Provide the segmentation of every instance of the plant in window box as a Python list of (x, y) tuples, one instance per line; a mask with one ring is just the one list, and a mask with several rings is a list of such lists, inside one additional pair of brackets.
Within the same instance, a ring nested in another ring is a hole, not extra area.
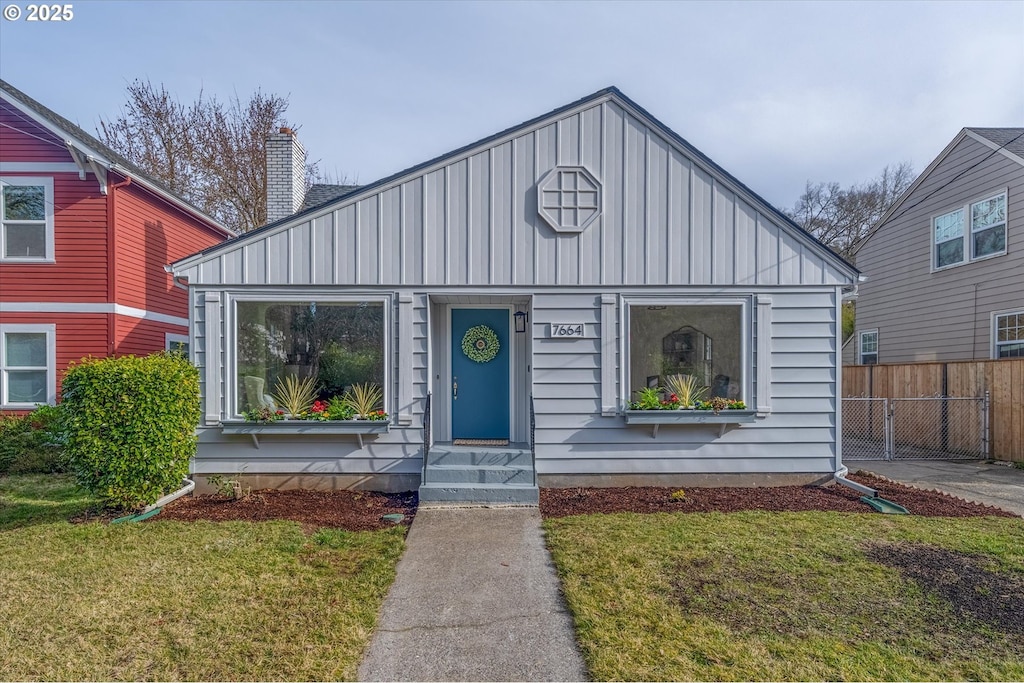
[(284, 419), (284, 411), (280, 410), (275, 410), (268, 406), (262, 406), (250, 409), (243, 412), (243, 416), (246, 421), (261, 423), (269, 423)]
[(666, 377), (666, 383), (671, 394), (668, 399), (672, 400), (674, 396), (678, 409), (696, 409), (697, 405), (701, 403), (703, 397), (707, 391), (706, 387), (700, 385), (697, 378), (692, 375), (675, 374)]
[(663, 389), (660, 387), (649, 387), (637, 391), (638, 399), (629, 404), (629, 410), (671, 410), (677, 408), (679, 404), (677, 397), (673, 394), (666, 399), (662, 398)]
[(309, 410), (316, 399), (318, 392), (316, 377), (309, 377), (301, 380), (294, 376), (289, 375), (278, 381), (273, 394), (274, 401), (293, 419), (302, 419), (301, 415)]
[[(383, 395), (382, 389), (378, 385), (371, 383), (354, 384), (345, 395), (344, 400), (354, 413), (356, 419), (386, 419), (386, 413), (378, 409), (378, 404), (382, 403)], [(381, 413), (385, 417), (378, 417)]]
[(723, 410), (745, 410), (746, 406), (744, 402), (740, 400), (728, 399), (721, 397), (714, 397), (707, 401), (700, 401), (697, 407), (698, 410), (708, 410), (717, 415)]

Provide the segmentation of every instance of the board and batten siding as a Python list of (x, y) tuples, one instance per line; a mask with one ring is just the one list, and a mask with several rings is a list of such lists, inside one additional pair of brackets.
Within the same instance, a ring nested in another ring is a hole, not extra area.
[[(757, 201), (614, 101), (607, 100), (497, 141), (371, 190), (359, 192), (260, 233), (235, 239), (206, 257), (185, 259), (177, 271), (195, 285), (501, 286), (734, 285), (843, 285), (850, 277), (832, 264), (821, 247), (799, 236)], [(602, 183), (603, 205), (600, 217), (581, 233), (557, 233), (537, 215), (536, 183), (556, 165), (583, 165)]]
[[(859, 286), (856, 331), (878, 329), (878, 361), (882, 363), (984, 359), (991, 358), (991, 312), (1024, 309), (1024, 166), (966, 135), (930, 173), (857, 253), (857, 265), (868, 278)], [(1005, 254), (933, 272), (932, 218), (1002, 192), (1007, 191), (1007, 242)]]

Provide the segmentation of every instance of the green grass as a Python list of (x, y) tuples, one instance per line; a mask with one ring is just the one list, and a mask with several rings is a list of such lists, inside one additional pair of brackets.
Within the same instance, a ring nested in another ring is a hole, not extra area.
[(954, 610), (951, 604), (927, 591), (895, 569), (873, 561), (866, 555), (870, 548), (892, 544), (921, 544), (981, 556), (986, 570), (1016, 591), (1024, 587), (1024, 521), (992, 518), (950, 519), (828, 513), (748, 513), (724, 514), (592, 515), (546, 520), (545, 530), (590, 672), (595, 680), (1024, 680), (1024, 638)]
[(86, 491), (78, 487), (70, 475), (50, 474), (26, 474), (22, 475), (0, 476), (0, 531), (27, 525), (63, 521), (99, 508), (101, 503)]
[(167, 521), (119, 525), (58, 522), (95, 504), (61, 477), (0, 477), (0, 625), (0, 680), (302, 680), (353, 679), (404, 545), (404, 528), (358, 533), (324, 529), (307, 536), (296, 523), (186, 523)]

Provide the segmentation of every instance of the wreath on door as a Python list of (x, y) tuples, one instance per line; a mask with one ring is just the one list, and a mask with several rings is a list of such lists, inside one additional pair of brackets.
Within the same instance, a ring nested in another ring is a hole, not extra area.
[(500, 343), (495, 331), (485, 325), (479, 325), (468, 329), (462, 340), (462, 351), (470, 359), (478, 363), (485, 363), (494, 359), (500, 351)]

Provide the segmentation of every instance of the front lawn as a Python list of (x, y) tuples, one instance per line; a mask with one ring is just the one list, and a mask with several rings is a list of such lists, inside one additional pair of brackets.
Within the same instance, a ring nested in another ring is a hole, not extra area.
[(1020, 519), (891, 517), (877, 514), (744, 512), (740, 513), (584, 515), (545, 520), (546, 533), (589, 669), (595, 680), (1024, 680), (1024, 523)]
[(293, 680), (353, 679), (404, 545), (404, 527), (372, 532), (349, 532), (325, 529), (309, 534), (295, 522), (229, 523), (160, 521), (119, 525), (99, 523), (69, 524), (66, 520), (96, 504), (63, 477), (0, 477), (0, 678), (7, 680)]

